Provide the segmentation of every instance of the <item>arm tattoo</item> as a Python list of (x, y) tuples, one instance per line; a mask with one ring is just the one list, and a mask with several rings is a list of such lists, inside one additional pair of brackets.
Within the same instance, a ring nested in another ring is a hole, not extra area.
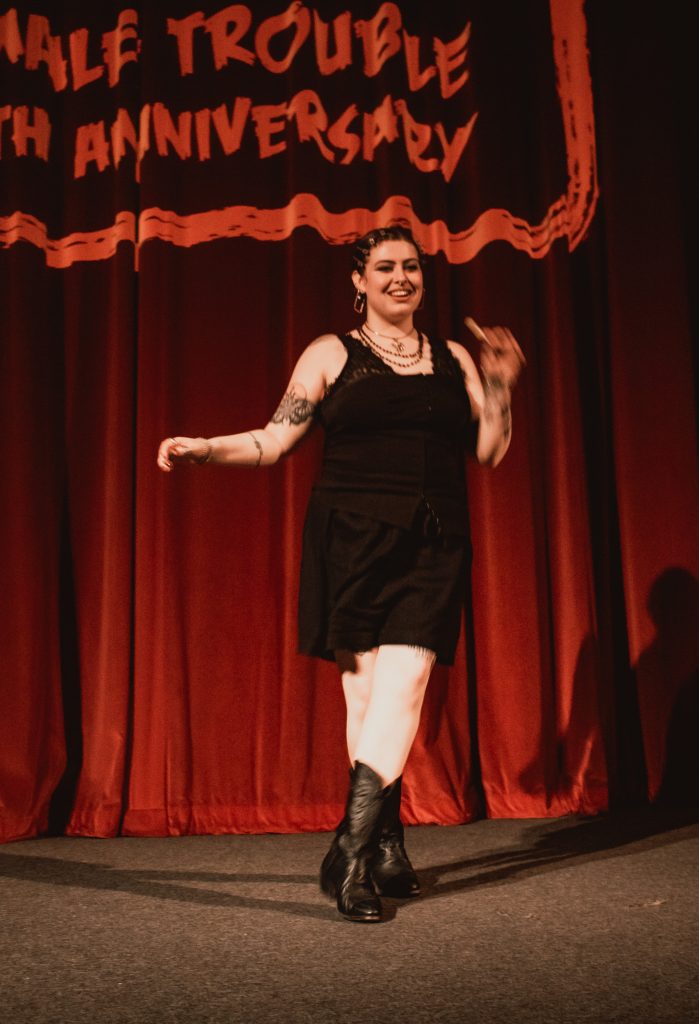
[(305, 422), (314, 415), (315, 405), (297, 393), (297, 385), (292, 383), (273, 416), (271, 422), (276, 423), (287, 423), (291, 425), (299, 425)]
[(263, 455), (263, 450), (261, 445), (259, 441), (255, 435), (249, 430), (249, 435), (252, 439), (256, 448), (258, 455), (257, 461), (255, 465), (255, 469), (260, 466)]

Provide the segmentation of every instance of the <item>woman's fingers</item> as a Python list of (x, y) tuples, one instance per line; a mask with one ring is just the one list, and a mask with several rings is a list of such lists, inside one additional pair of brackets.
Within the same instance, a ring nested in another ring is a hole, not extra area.
[(506, 329), (498, 327), (492, 327), (482, 328), (470, 317), (466, 317), (464, 322), (469, 329), (484, 347), (486, 352), (496, 357), (502, 355), (507, 350), (508, 344)]
[(512, 369), (515, 378), (526, 363), (526, 359), (522, 350), (512, 332), (507, 328), (498, 326), (483, 328), (478, 325), (472, 317), (466, 317), (463, 322), (482, 345), (481, 361), (482, 367), (492, 370), (505, 365)]
[(202, 454), (199, 450), (203, 444), (210, 449), (210, 444), (199, 438), (194, 438), (177, 436), (167, 438), (161, 442), (158, 450), (157, 465), (164, 470), (170, 470), (179, 462), (192, 463), (202, 462), (202, 458), (206, 451)]
[(495, 327), (491, 329), (498, 342), (499, 347), (502, 349), (504, 354), (513, 353), (522, 366), (526, 365), (526, 359), (522, 350), (513, 334), (508, 328), (502, 327)]
[(170, 471), (174, 464), (171, 459), (181, 457), (186, 451), (186, 447), (179, 442), (174, 437), (169, 437), (162, 441), (159, 447), (157, 459), (157, 464), (163, 471)]

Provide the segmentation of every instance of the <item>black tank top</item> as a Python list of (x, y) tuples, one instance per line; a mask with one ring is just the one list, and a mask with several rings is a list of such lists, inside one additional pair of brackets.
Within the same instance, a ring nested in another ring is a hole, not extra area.
[(471, 409), (460, 365), (442, 339), (430, 340), (433, 374), (397, 374), (389, 365), (352, 335), (340, 336), (348, 354), (347, 362), (317, 407), (316, 414), (325, 429), (325, 443), (320, 476), (313, 490), (316, 497), (333, 507), (357, 512), (408, 529), (427, 509), (432, 510), (443, 533), (468, 535), (465, 470), (465, 456), (471, 433)]

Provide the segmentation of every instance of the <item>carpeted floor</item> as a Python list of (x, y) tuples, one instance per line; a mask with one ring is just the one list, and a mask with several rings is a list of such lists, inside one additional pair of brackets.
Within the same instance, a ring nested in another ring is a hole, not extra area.
[(699, 1022), (699, 814), (645, 810), (622, 816), (531, 821), (483, 821), (463, 827), (408, 829), (408, 846), (426, 892), (412, 903), (386, 901), (386, 922), (371, 926), (346, 923), (317, 889), (317, 868), (330, 839), (326, 834), (96, 840), (49, 837), (0, 847), (0, 1020), (9, 1024), (94, 1024), (101, 1022), (266, 1022), (329, 1021), (375, 1024), (406, 1022), (482, 1022), (486, 1024), (650, 1024)]

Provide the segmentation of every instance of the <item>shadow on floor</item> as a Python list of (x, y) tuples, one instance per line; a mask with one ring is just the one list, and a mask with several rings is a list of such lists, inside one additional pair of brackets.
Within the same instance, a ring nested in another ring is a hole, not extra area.
[[(526, 828), (519, 842), (452, 862), (420, 869), (424, 900), (434, 899), (456, 892), (512, 882), (525, 875), (531, 876), (603, 858), (628, 855), (631, 844), (634, 850), (656, 848), (686, 839), (684, 828), (699, 821), (698, 809), (672, 809), (647, 808), (627, 813), (581, 820), (571, 817), (538, 823)], [(0, 877), (31, 883), (127, 893), (148, 899), (170, 900), (202, 906), (273, 911), (284, 914), (340, 922), (331, 903), (321, 904), (317, 896), (307, 902), (274, 897), (264, 898), (198, 887), (207, 883), (219, 886), (252, 883), (256, 885), (317, 885), (317, 874), (275, 873), (251, 873), (130, 869), (108, 866), (82, 861), (14, 853), (0, 853)], [(395, 915), (395, 903), (387, 901), (384, 915), (389, 922)], [(468, 876), (450, 880), (444, 877), (455, 872), (468, 872)]]
[[(526, 827), (521, 841), (514, 845), (454, 862), (424, 868), (420, 872), (424, 898), (434, 898), (455, 892), (513, 881), (522, 875), (531, 876), (603, 859), (628, 855), (633, 844), (633, 852), (665, 846), (685, 839), (684, 829), (699, 822), (699, 808), (643, 808), (624, 813), (587, 818), (567, 817)], [(470, 870), (475, 872), (464, 879), (442, 880), (444, 875)]]

